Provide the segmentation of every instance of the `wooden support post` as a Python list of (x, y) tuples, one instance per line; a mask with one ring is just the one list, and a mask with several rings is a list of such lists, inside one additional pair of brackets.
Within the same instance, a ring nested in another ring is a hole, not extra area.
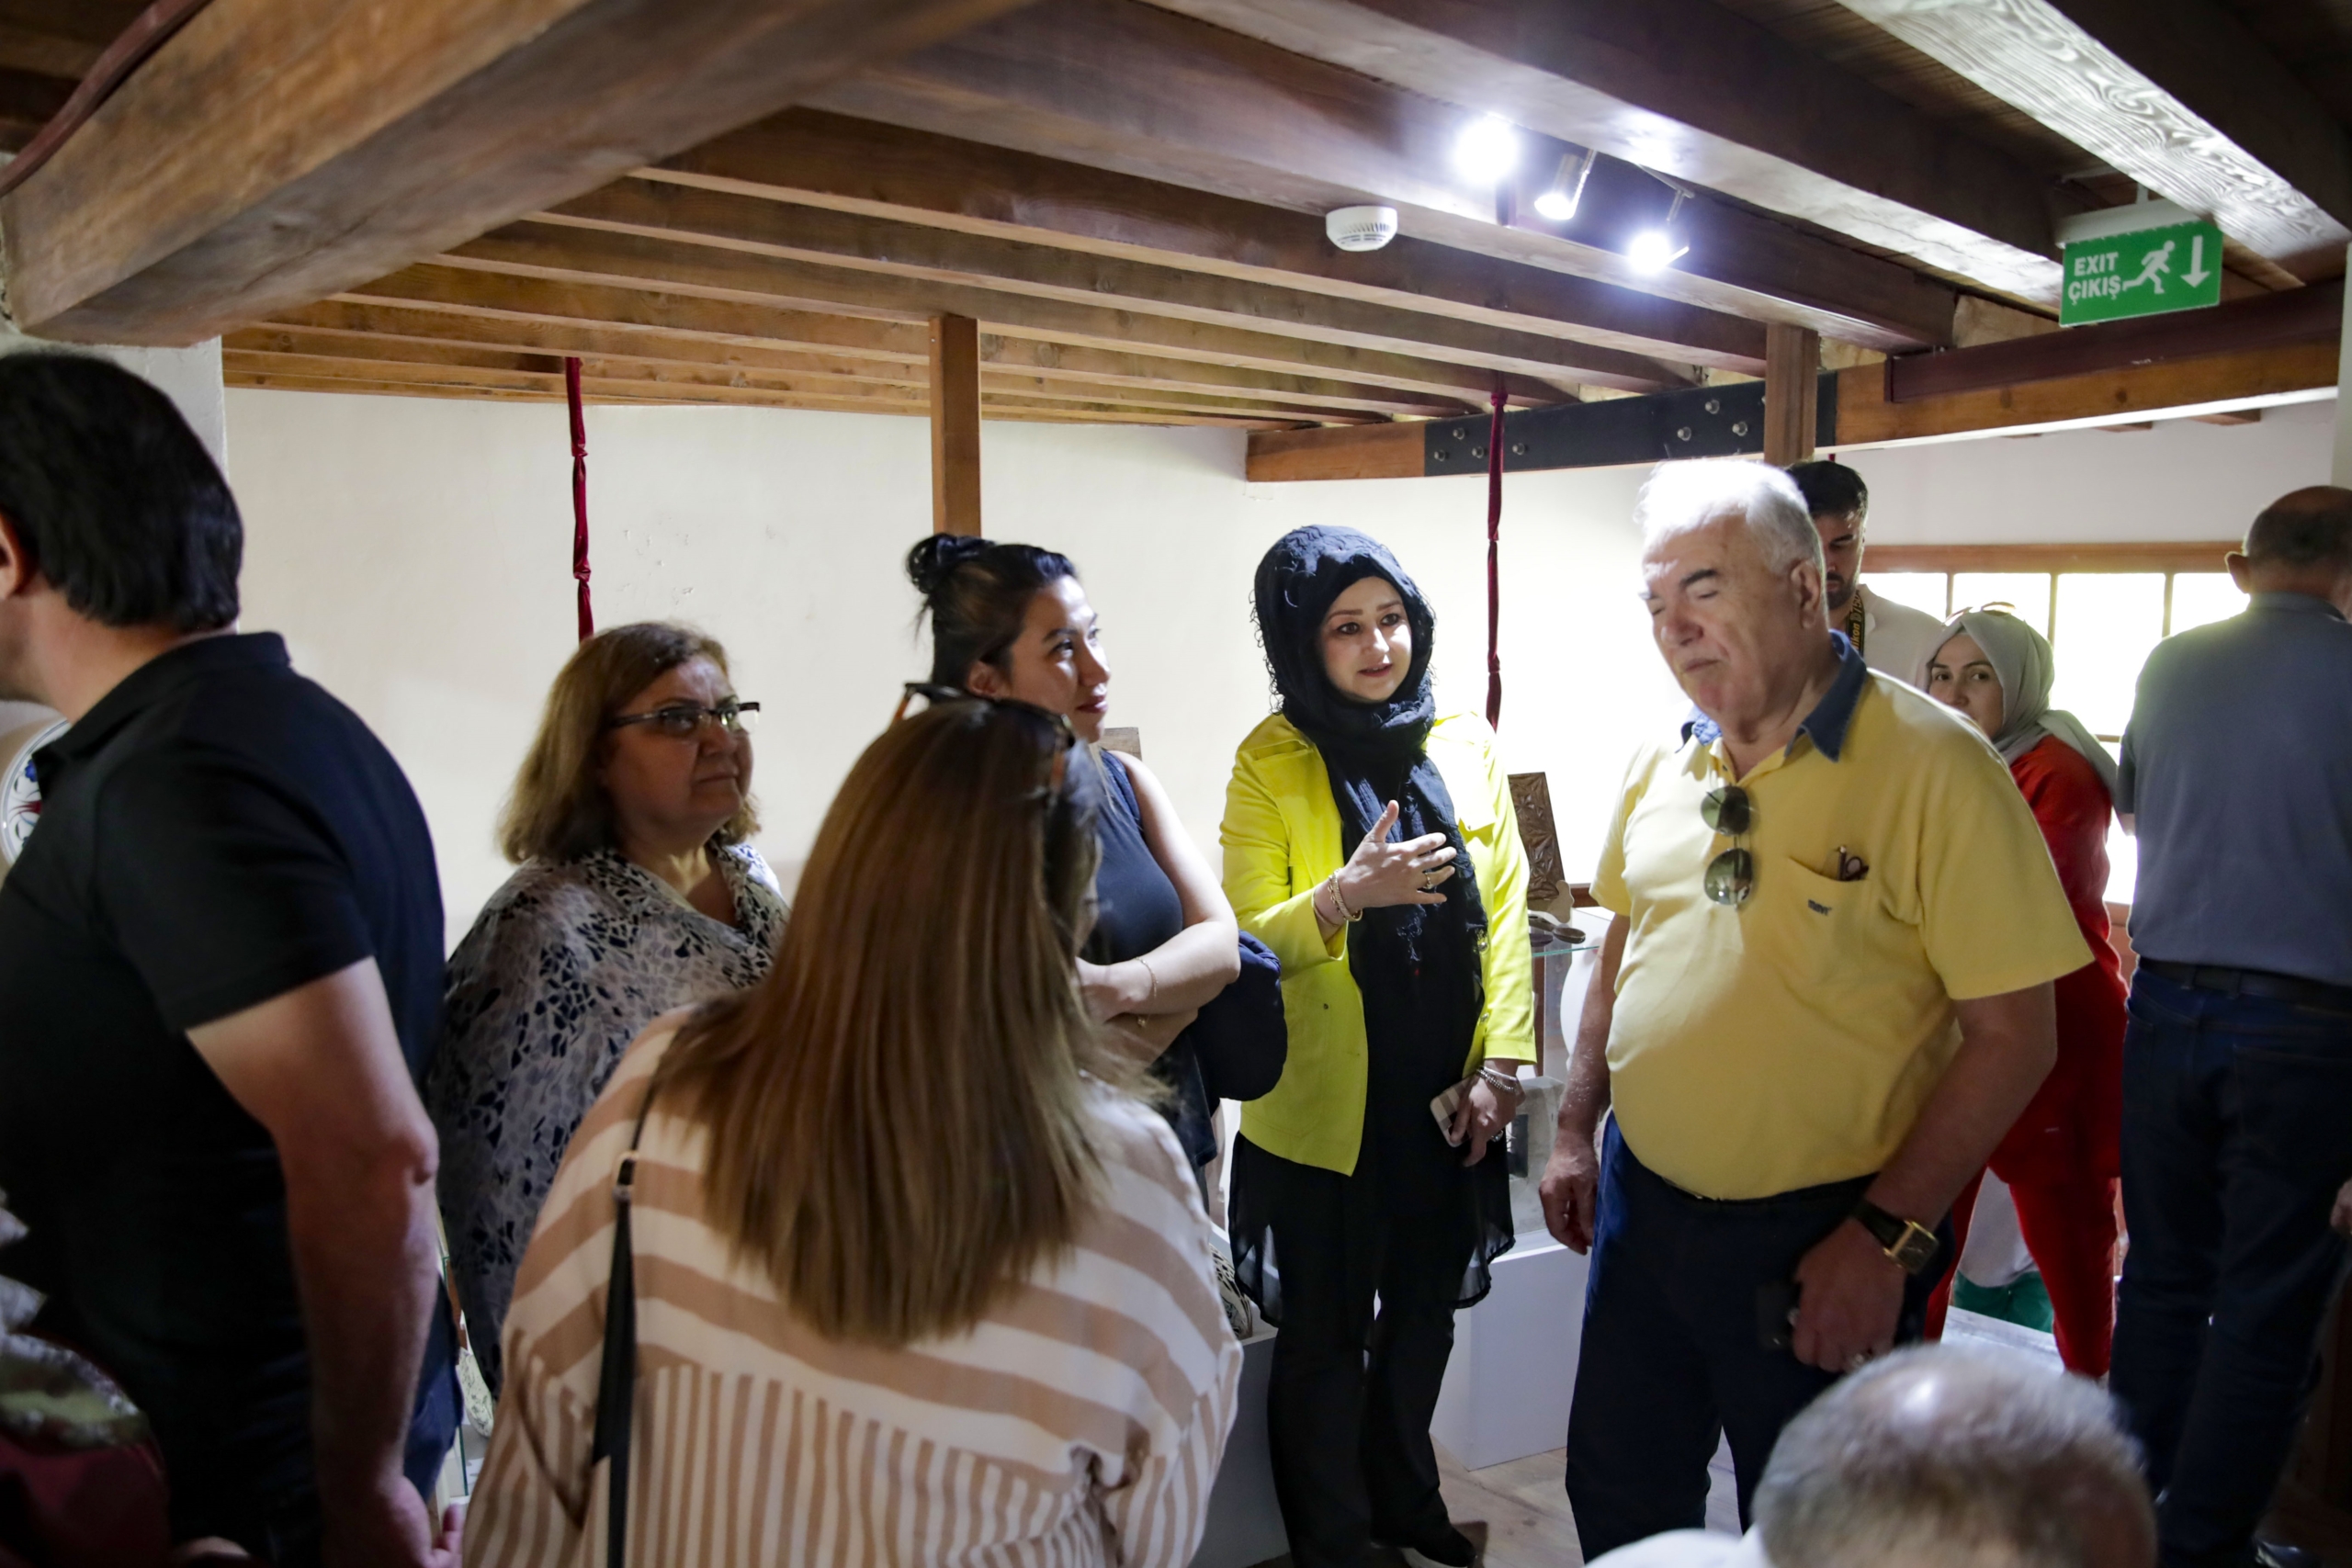
[(980, 535), (980, 413), (978, 322), (970, 317), (940, 314), (930, 321), (930, 395), (934, 532), (976, 536)]
[(1784, 468), (1814, 457), (1816, 438), (1820, 352), (1818, 333), (1804, 328), (1774, 323), (1767, 326), (1767, 361), (1764, 419), (1764, 452), (1767, 462)]

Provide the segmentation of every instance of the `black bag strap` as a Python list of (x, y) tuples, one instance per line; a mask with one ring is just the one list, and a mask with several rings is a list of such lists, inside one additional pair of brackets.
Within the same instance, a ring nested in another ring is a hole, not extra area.
[(637, 1339), (631, 1221), (638, 1150), (653, 1097), (654, 1085), (650, 1080), (628, 1148), (623, 1156), (615, 1180), (616, 1216), (600, 1377), (591, 1453), (591, 1462), (609, 1459), (606, 1568), (624, 1568), (632, 1421), (637, 1362)]

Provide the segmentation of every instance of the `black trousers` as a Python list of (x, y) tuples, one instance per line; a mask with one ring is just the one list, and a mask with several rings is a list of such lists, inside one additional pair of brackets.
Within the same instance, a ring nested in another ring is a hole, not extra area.
[(1453, 1316), (1476, 1236), (1453, 1209), (1417, 1210), (1384, 1202), (1375, 1175), (1361, 1167), (1352, 1178), (1285, 1162), (1281, 1197), (1271, 1217), (1272, 1263), (1280, 1280), (1278, 1328), (1269, 1388), (1269, 1430), (1274, 1481), (1295, 1568), (1363, 1568), (1372, 1538), (1408, 1544), (1433, 1539), (1449, 1528), (1429, 1427), (1453, 1341)]

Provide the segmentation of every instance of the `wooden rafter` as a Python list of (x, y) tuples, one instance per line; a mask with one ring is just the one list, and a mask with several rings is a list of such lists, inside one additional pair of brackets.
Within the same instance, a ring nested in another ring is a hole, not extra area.
[(2301, 277), (2328, 276), (2342, 271), (2352, 222), (2352, 138), (2245, 28), (2209, 0), (1979, 0), (1962, 6), (1933, 0), (1842, 0), (1854, 11), (2135, 179), (2193, 211), (2210, 214), (2227, 235)]
[(1019, 0), (808, 0), (752, 6), (735, 0), (410, 0), (390, 7), (366, 0), (213, 0), (120, 87), (48, 163), (0, 203), (11, 308), (17, 325), (52, 337), (118, 343), (187, 343), (383, 274), (522, 212), (559, 201), (779, 107), (840, 73), (972, 25)]
[[(719, 351), (838, 353), (913, 365), (924, 362), (922, 329), (905, 323), (602, 286), (515, 276), (457, 268), (419, 265), (318, 306), (280, 313), (277, 319), (290, 325), (334, 324), (302, 312), (343, 306), (365, 312), (397, 310), (396, 319), (362, 315), (365, 330), (571, 353), (621, 354), (613, 340), (706, 344)], [(1267, 394), (1297, 403), (1380, 414), (1442, 415), (1461, 412), (1464, 402), (1366, 383), (983, 333), (982, 359), (994, 368), (1068, 380), (1195, 390), (1215, 395)], [(450, 324), (444, 331), (419, 324), (419, 318), (440, 318)], [(594, 333), (601, 346), (582, 347), (582, 333)]]
[[(338, 325), (356, 308), (331, 303), (282, 314), (328, 322), (324, 327), (282, 321), (223, 335), (225, 352), (335, 362), (448, 366), (560, 375), (562, 355), (579, 355), (592, 378), (668, 377), (682, 382), (858, 396), (877, 390), (921, 391), (927, 384), (927, 367), (900, 362), (752, 349), (588, 329), (569, 333), (557, 344), (531, 341), (541, 333), (499, 333), (502, 322), (416, 311), (414, 321), (384, 321), (379, 313), (357, 318), (383, 327), (444, 326), (457, 331), (427, 337), (410, 332), (356, 330)], [(1051, 400), (1118, 403), (1178, 412), (1260, 413), (1292, 420), (1340, 423), (1370, 422), (1375, 415), (1285, 400), (1277, 396), (1227, 396), (1170, 388), (1043, 378), (989, 370), (983, 360), (982, 387), (998, 394)], [(288, 362), (277, 367), (296, 374), (300, 368)]]
[[(1632, 161), (2054, 309), (2059, 280), (2052, 219), (2057, 190), (2047, 178), (1710, 0), (1150, 0), (1154, 4), (1451, 102), (1479, 105), (1529, 129)], [(1554, 169), (1529, 169), (1541, 191)]]
[(967, 234), (857, 214), (645, 180), (622, 180), (537, 216), (541, 223), (714, 246), (746, 254), (1118, 308), (1399, 354), (1441, 355), (1455, 362), (1567, 384), (1589, 383), (1623, 390), (1651, 390), (1690, 382), (1690, 371), (1615, 349), (1439, 314), (1028, 243)]
[(1760, 321), (1781, 320), (1871, 347), (1898, 350), (1950, 342), (1953, 290), (1906, 269), (1730, 204), (1701, 197), (1683, 211), (1692, 250), (1677, 267), (1645, 276), (1616, 248), (1634, 218), (1661, 215), (1665, 196), (1634, 173), (1617, 214), (1582, 240), (1496, 223), (1492, 194), (1452, 173), (1452, 145), (1474, 112), (1131, 0), (1043, 0), (1036, 6), (834, 85), (807, 101), (831, 109), (1308, 212), (1371, 199), (1397, 206), (1406, 234), (1610, 282)]
[(1406, 236), (1375, 252), (1349, 254), (1331, 244), (1319, 217), (1004, 148), (812, 110), (794, 108), (639, 172), (644, 178), (1154, 264), (1577, 340), (1649, 357), (1755, 374), (1761, 371), (1763, 334), (1758, 323), (1542, 267), (1496, 259)]
[[(1372, 350), (1128, 310), (831, 266), (821, 266), (668, 241), (526, 222), (513, 225), (453, 249), (436, 259), (447, 265), (560, 281), (605, 284), (788, 308), (844, 310), (886, 319), (916, 319), (941, 312), (968, 315), (995, 330), (1099, 347), (1148, 349), (1155, 354), (1294, 372), (1310, 371), (1467, 401), (1485, 397), (1493, 385), (1494, 372), (1432, 358)], [(1513, 402), (1529, 405), (1563, 401), (1571, 395), (1561, 387), (1523, 377), (1505, 377)]]

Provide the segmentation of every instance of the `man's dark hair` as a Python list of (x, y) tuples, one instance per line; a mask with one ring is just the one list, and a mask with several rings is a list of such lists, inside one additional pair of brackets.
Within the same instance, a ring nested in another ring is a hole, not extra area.
[(1798, 463), (1787, 470), (1805, 500), (1810, 515), (1817, 519), (1825, 515), (1866, 515), (1869, 498), (1867, 487), (1857, 471), (1830, 458)]
[(218, 629), (236, 619), (243, 537), (241, 516), (221, 472), (174, 404), (150, 383), (106, 360), (86, 355), (43, 351), (0, 356), (0, 514), (12, 527), (28, 559), (79, 615), (108, 626), (166, 626), (181, 634)]
[(2257, 516), (2246, 534), (2245, 554), (2256, 563), (2274, 563), (2291, 568), (2323, 567), (2352, 568), (2352, 491), (2332, 486), (2311, 486), (2290, 493), (2274, 502)]

